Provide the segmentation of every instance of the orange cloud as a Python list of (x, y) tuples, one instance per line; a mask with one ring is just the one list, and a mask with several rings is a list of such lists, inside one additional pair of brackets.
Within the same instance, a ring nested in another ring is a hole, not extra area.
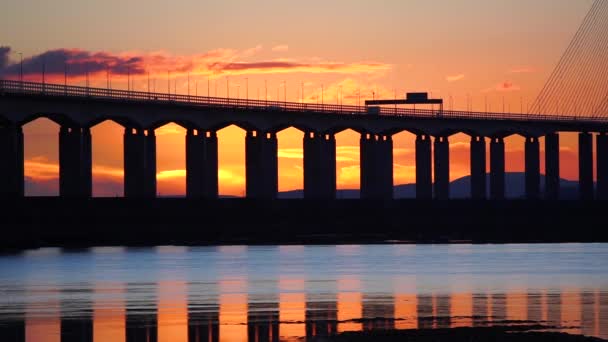
[(327, 85), (316, 84), (312, 90), (308, 87), (304, 88), (305, 93), (304, 102), (313, 103), (324, 101), (325, 104), (336, 104), (340, 99), (344, 105), (363, 105), (365, 100), (384, 98), (393, 98), (396, 92), (382, 86), (376, 86), (369, 82), (364, 82), (351, 78), (347, 78)]
[(283, 44), (285, 45), (278, 45), (273, 47), (272, 50), (272, 51), (277, 52), (281, 52), (288, 51), (289, 47), (290, 46)]
[(526, 66), (522, 66), (520, 67), (516, 67), (509, 70), (509, 73), (513, 73), (517, 74), (522, 73), (532, 73), (536, 72), (536, 69), (532, 67)]
[[(40, 67), (44, 62), (47, 77), (49, 81), (54, 82), (62, 81), (66, 70), (71, 82), (75, 79), (81, 80), (89, 75), (90, 79), (106, 80), (107, 74), (125, 76), (129, 74), (134, 78), (144, 78), (148, 76), (166, 78), (170, 72), (170, 77), (182, 77), (189, 74), (193, 76), (204, 76), (281, 73), (299, 72), (310, 73), (367, 74), (382, 73), (392, 68), (388, 64), (376, 62), (345, 62), (268, 60), (264, 61), (248, 61), (244, 60), (256, 54), (263, 49), (259, 46), (241, 51), (230, 49), (217, 49), (201, 54), (177, 56), (164, 52), (141, 53), (135, 52), (126, 52), (118, 54), (107, 52), (94, 52), (78, 49), (59, 49), (51, 50), (24, 59), (23, 70), (25, 78), (39, 77)], [(20, 72), (20, 63), (8, 63), (8, 59), (0, 65), (0, 76), (16, 78)], [(5, 47), (0, 52), (0, 58), (10, 53), (10, 48)], [(274, 47), (275, 51), (287, 51), (287, 44)]]
[(520, 87), (515, 85), (511, 82), (510, 81), (506, 81), (501, 83), (496, 86), (496, 90), (501, 91), (515, 91), (520, 90)]
[(466, 77), (465, 76), (464, 74), (457, 74), (459, 75), (446, 76), (446, 81), (450, 82), (454, 82), (462, 80)]

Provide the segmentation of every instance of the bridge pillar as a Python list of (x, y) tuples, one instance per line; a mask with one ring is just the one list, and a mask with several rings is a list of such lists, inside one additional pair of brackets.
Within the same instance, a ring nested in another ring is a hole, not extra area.
[(417, 135), (416, 142), (416, 199), (432, 199), (432, 175), (431, 152), (431, 138), (427, 135)]
[(540, 195), (540, 149), (538, 137), (526, 137), (525, 148), (525, 191), (527, 199), (538, 199)]
[(447, 137), (440, 136), (435, 138), (434, 145), (434, 167), (435, 165), (434, 174), (434, 188), (435, 198), (441, 200), (445, 200), (449, 199), (449, 188), (450, 184), (449, 177), (449, 143)]
[(393, 188), (394, 184), (393, 161), (393, 143), (392, 136), (388, 135), (380, 136), (378, 143), (380, 159), (378, 163), (379, 167), (378, 175), (380, 184), (379, 188), (380, 190), (379, 196), (381, 199), (388, 200), (393, 199), (394, 190)]
[(124, 196), (130, 198), (153, 198), (156, 194), (156, 140), (154, 130), (148, 130), (147, 136), (143, 129), (126, 128), (124, 136)]
[(547, 134), (545, 138), (545, 163), (546, 167), (545, 182), (545, 198), (549, 200), (558, 200), (559, 198), (560, 187), (559, 154), (559, 134), (555, 133)]
[(91, 134), (89, 128), (85, 128), (61, 126), (59, 134), (59, 191), (61, 197), (91, 197), (92, 193), (92, 157)]
[(155, 132), (152, 128), (146, 131), (145, 142), (145, 168), (144, 191), (144, 196), (147, 198), (156, 198), (157, 187), (156, 172), (157, 172), (156, 157), (156, 141)]
[(201, 130), (197, 130), (196, 135), (193, 129), (188, 129), (186, 137), (186, 192), (188, 198), (195, 198), (218, 199), (218, 163), (217, 140), (217, 135), (215, 131), (205, 132)]
[(24, 145), (22, 127), (14, 125), (8, 125), (4, 126), (0, 126), (0, 197), (20, 197), (24, 196)]
[(327, 135), (314, 132), (306, 132), (303, 139), (304, 159), (304, 199), (319, 199), (330, 200), (336, 198), (336, 143), (334, 134)]
[(592, 148), (593, 142), (593, 135), (589, 133), (585, 132), (579, 134), (579, 194), (581, 200), (592, 200), (594, 197), (593, 170), (593, 152)]
[(492, 138), (490, 146), (490, 196), (492, 200), (501, 200), (505, 199), (505, 146), (503, 138)]
[(189, 198), (201, 198), (203, 193), (203, 179), (202, 181), (203, 173), (204, 157), (202, 149), (203, 141), (200, 135), (202, 131), (189, 128), (188, 127), (185, 139), (186, 155), (186, 196)]
[(471, 178), (471, 198), (477, 200), (486, 199), (486, 147), (485, 138), (482, 136), (472, 136), (470, 147), (470, 156)]
[(203, 141), (201, 151), (203, 155), (202, 176), (202, 196), (207, 199), (217, 199), (219, 195), (218, 162), (218, 140), (216, 131), (208, 131), (201, 136)]
[(278, 149), (276, 133), (264, 133), (248, 131), (246, 138), (246, 194), (247, 198), (262, 199), (275, 199), (278, 191)]
[(361, 199), (392, 199), (393, 190), (392, 151), (393, 145), (391, 136), (378, 136), (362, 133), (360, 143), (361, 186)]
[(597, 191), (597, 199), (602, 200), (608, 200), (608, 133), (602, 131), (597, 137), (597, 142), (596, 140), (597, 148)]

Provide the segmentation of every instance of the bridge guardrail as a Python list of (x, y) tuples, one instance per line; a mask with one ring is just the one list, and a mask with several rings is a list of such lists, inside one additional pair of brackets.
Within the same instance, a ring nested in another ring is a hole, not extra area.
[[(135, 91), (64, 85), (48, 83), (28, 82), (23, 82), (12, 80), (0, 80), (0, 93), (31, 95), (72, 97), (127, 101), (145, 101), (183, 105), (192, 105), (205, 107), (244, 109), (277, 110), (289, 112), (306, 112), (327, 113), (343, 115), (367, 115), (367, 107), (363, 106), (306, 103), (296, 102), (274, 101), (198, 96), (178, 94)], [(608, 123), (608, 118), (567, 116), (563, 115), (504, 113), (444, 110), (396, 108), (381, 107), (377, 115), (416, 118), (476, 119), (491, 120), (548, 121), (590, 123)]]

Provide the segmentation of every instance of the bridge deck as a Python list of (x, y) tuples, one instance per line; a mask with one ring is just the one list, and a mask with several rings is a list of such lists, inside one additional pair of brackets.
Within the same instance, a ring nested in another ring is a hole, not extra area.
[[(305, 113), (305, 112), (328, 113), (340, 115), (369, 115), (366, 106), (341, 105), (243, 99), (186, 95), (98, 88), (33, 82), (23, 82), (11, 80), (0, 80), (0, 96), (5, 94), (50, 97), (63, 97), (118, 101), (156, 103), (217, 108), (252, 109)], [(463, 111), (381, 107), (377, 115), (410, 118), (440, 118), (469, 120), (474, 119), (500, 121), (514, 121), (553, 122), (579, 124), (608, 124), (608, 118), (589, 116), (558, 115), (550, 114), (510, 113)]]

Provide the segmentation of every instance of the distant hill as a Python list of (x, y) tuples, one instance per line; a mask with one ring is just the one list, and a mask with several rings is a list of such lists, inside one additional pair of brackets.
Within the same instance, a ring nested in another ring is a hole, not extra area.
[[(518, 173), (506, 173), (505, 178), (506, 198), (523, 198), (525, 194), (525, 173), (522, 172)], [(470, 198), (470, 189), (471, 177), (467, 176), (455, 180), (450, 183), (450, 198), (457, 199)], [(578, 182), (562, 179), (561, 178), (560, 199), (578, 199)], [(403, 185), (398, 185), (394, 187), (394, 198), (415, 198), (415, 184), (405, 184)], [(359, 190), (353, 189), (337, 190), (337, 198), (344, 199), (355, 199), (359, 198)], [(278, 197), (282, 199), (294, 199), (303, 197), (303, 190), (293, 190), (279, 193)], [(541, 192), (544, 192), (545, 179), (544, 175), (541, 175)], [(489, 187), (490, 179), (488, 174), (487, 181), (487, 189), (489, 197)]]

